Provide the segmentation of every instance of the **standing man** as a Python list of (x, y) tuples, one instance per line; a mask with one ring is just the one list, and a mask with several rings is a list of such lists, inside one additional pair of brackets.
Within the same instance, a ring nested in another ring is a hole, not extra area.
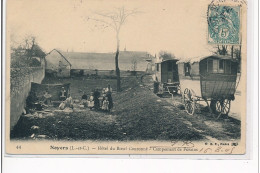
[(96, 90), (95, 88), (94, 92), (93, 96), (94, 94), (94, 107), (97, 111), (98, 109), (99, 111), (100, 105), (99, 101), (100, 93), (97, 88)]

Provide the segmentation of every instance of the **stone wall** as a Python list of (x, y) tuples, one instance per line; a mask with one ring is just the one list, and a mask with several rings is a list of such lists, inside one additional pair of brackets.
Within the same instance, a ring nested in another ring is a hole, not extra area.
[(45, 70), (44, 66), (40, 67), (22, 68), (11, 68), (10, 79), (10, 92), (11, 90), (10, 96), (11, 100), (10, 111), (10, 125), (11, 129), (12, 129), (19, 119), (21, 115), (26, 104), (26, 99), (31, 89), (31, 82), (37, 83), (41, 83), (45, 76)]

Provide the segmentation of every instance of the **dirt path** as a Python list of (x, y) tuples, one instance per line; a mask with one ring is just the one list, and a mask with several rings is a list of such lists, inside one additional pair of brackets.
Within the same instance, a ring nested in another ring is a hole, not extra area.
[[(172, 105), (163, 107), (171, 112), (174, 108), (175, 110), (179, 110), (180, 119), (186, 124), (187, 124), (189, 128), (191, 128), (196, 131), (202, 135), (206, 138), (212, 140), (212, 139), (219, 140), (234, 140), (240, 138), (240, 129), (241, 124), (240, 120), (234, 118), (229, 116), (230, 117), (222, 117), (218, 119), (216, 119), (209, 113), (208, 108), (204, 105), (198, 104), (198, 108), (199, 108), (193, 116), (187, 114), (183, 105), (180, 95), (176, 94), (172, 99), (170, 95), (163, 98), (158, 97), (160, 100), (168, 103)], [(151, 76), (145, 76), (142, 80), (144, 84), (148, 89), (152, 90), (152, 85), (151, 84), (152, 80)]]

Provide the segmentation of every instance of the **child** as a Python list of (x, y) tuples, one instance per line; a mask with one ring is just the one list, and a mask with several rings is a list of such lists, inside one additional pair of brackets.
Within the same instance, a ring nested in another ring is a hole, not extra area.
[(81, 100), (81, 104), (85, 106), (83, 107), (87, 107), (87, 99), (88, 101), (87, 93), (86, 95), (84, 91), (81, 99), (83, 100)]
[(52, 104), (51, 103), (51, 99), (52, 95), (48, 93), (48, 90), (46, 90), (43, 96), (44, 97), (44, 101), (42, 101), (48, 105)]
[(100, 106), (102, 110), (103, 101), (104, 101), (106, 96), (105, 89), (106, 88), (103, 88), (101, 96), (99, 98), (100, 102)]
[(93, 97), (94, 93), (92, 91), (88, 101), (88, 106), (90, 109), (91, 111), (94, 107), (94, 95)]
[(104, 99), (102, 106), (102, 110), (107, 111), (109, 111), (109, 104), (108, 97), (105, 97), (105, 101)]

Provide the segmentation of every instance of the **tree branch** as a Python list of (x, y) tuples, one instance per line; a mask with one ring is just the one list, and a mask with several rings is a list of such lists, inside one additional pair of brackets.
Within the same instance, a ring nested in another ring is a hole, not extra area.
[(110, 23), (104, 20), (93, 18), (89, 18), (87, 19), (93, 20), (99, 22), (104, 23), (108, 25), (114, 29), (117, 30), (117, 27)]

